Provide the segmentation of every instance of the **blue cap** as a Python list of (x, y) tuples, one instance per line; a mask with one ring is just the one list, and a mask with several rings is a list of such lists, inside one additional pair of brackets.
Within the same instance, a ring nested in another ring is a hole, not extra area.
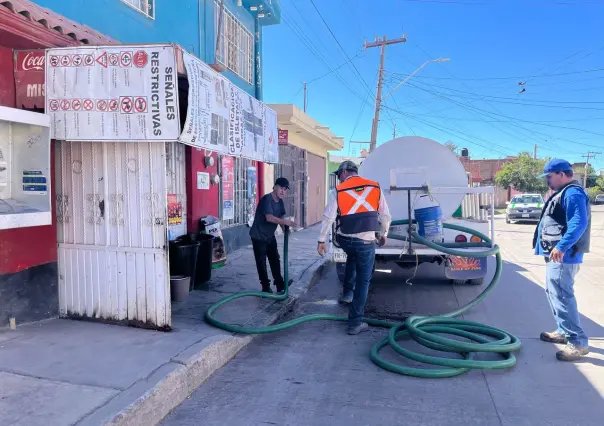
[(557, 173), (572, 170), (572, 165), (568, 161), (561, 159), (551, 159), (545, 166), (543, 170), (543, 174), (542, 174), (537, 177), (542, 178), (546, 177), (549, 173)]

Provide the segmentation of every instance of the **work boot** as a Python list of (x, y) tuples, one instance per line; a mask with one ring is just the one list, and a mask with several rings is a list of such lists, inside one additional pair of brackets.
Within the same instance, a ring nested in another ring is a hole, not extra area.
[(342, 295), (338, 300), (339, 303), (344, 304), (348, 304), (352, 303), (353, 299), (353, 294), (354, 294), (352, 290), (347, 290), (345, 289), (342, 294)]
[(575, 361), (580, 359), (589, 353), (589, 346), (578, 346), (571, 343), (568, 343), (564, 348), (556, 353), (556, 358), (561, 361)]
[(555, 332), (542, 332), (540, 335), (540, 340), (551, 343), (560, 344), (566, 344), (568, 341), (567, 337), (563, 334), (557, 331), (553, 331)]
[[(281, 294), (285, 292), (285, 287), (284, 283), (276, 283), (276, 289), (278, 294)], [(294, 280), (289, 278), (288, 287), (292, 287), (291, 286)]]
[(362, 323), (356, 326), (348, 326), (347, 334), (351, 335), (356, 335), (358, 334), (369, 330), (369, 326), (367, 323), (363, 322)]
[(270, 284), (263, 284), (262, 287), (262, 292), (266, 293), (270, 293), (272, 294), (273, 292), (270, 286)]

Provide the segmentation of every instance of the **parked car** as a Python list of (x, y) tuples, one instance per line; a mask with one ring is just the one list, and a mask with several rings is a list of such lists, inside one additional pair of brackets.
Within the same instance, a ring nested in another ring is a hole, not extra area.
[(597, 205), (601, 205), (604, 204), (604, 194), (598, 194), (594, 199), (593, 204)]
[(537, 194), (522, 194), (514, 197), (508, 204), (506, 211), (506, 223), (510, 223), (512, 221), (524, 221), (537, 222), (540, 220), (542, 208), (544, 203), (543, 195)]

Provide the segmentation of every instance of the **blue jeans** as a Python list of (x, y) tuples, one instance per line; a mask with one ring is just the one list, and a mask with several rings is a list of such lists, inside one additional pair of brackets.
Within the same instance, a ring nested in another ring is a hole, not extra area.
[(570, 264), (551, 262), (546, 258), (546, 292), (552, 312), (557, 324), (557, 331), (562, 334), (567, 336), (571, 344), (584, 347), (588, 345), (588, 339), (580, 324), (580, 315), (578, 311), (576, 299), (574, 295), (574, 284), (575, 278), (580, 266), (579, 264)]
[(349, 327), (354, 327), (359, 325), (362, 321), (367, 298), (369, 285), (371, 280), (375, 258), (375, 242), (371, 241), (366, 241), (356, 238), (342, 236), (338, 236), (338, 243), (347, 256), (346, 265), (346, 271), (344, 287), (344, 292), (350, 291), (354, 292), (353, 300), (349, 307), (348, 323)]

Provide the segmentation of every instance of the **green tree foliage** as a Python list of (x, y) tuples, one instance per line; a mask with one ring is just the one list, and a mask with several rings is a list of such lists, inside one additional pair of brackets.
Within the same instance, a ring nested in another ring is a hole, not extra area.
[(506, 164), (496, 176), (496, 183), (501, 186), (507, 189), (512, 187), (521, 192), (528, 193), (545, 193), (548, 189), (545, 179), (540, 179), (536, 177), (542, 173), (546, 160), (544, 159), (533, 159), (532, 155), (528, 153), (521, 153), (516, 159)]

